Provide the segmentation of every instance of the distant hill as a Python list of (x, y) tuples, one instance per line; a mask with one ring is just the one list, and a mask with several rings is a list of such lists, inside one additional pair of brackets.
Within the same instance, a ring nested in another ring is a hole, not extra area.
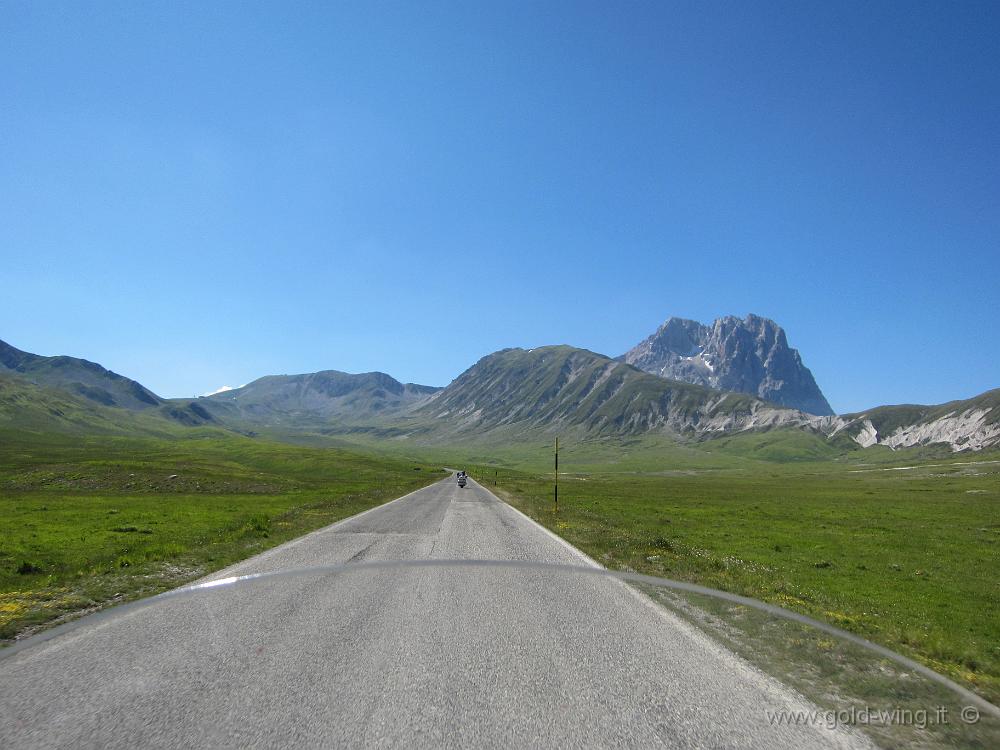
[(435, 387), (401, 383), (385, 373), (378, 372), (355, 374), (329, 370), (310, 374), (268, 376), (260, 378), (242, 387), (228, 390), (198, 399), (197, 403), (220, 419), (257, 425), (310, 426), (325, 425), (331, 422), (352, 423), (382, 419), (401, 413), (439, 390)]
[[(89, 400), (61, 389), (45, 387), (5, 370), (0, 370), (0, 428), (13, 428), (20, 432), (115, 431), (126, 430), (132, 427), (131, 413), (120, 410), (111, 411)], [(122, 415), (126, 416), (124, 420), (114, 418)]]
[(902, 405), (878, 407), (867, 411), (842, 416), (832, 434), (843, 432), (849, 435), (861, 446), (882, 445), (899, 448), (946, 443), (954, 450), (979, 449), (1000, 445), (1000, 389), (995, 389), (969, 399), (952, 401), (941, 405)]
[(60, 388), (102, 405), (137, 410), (151, 409), (162, 406), (166, 401), (137, 382), (87, 360), (66, 356), (42, 356), (25, 352), (0, 340), (0, 372), (18, 375), (38, 385)]
[(131, 435), (135, 434), (178, 435), (183, 427), (211, 424), (215, 421), (209, 414), (200, 412), (198, 405), (187, 402), (167, 403), (155, 408), (136, 410), (108, 406), (79, 394), (72, 389), (41, 385), (21, 375), (0, 369), (0, 432), (33, 433), (65, 433), (85, 435), (106, 434)]
[[(159, 423), (163, 420), (187, 426), (196, 426), (215, 422), (214, 417), (196, 403), (186, 399), (164, 400), (136, 381), (113, 372), (94, 362), (67, 356), (43, 356), (22, 351), (0, 340), (0, 425), (19, 426), (28, 429), (82, 432), (91, 431), (104, 432), (159, 431), (170, 427)], [(143, 419), (132, 418), (131, 413), (141, 414)]]
[(784, 330), (773, 321), (752, 314), (741, 320), (733, 316), (718, 318), (710, 327), (695, 321), (671, 317), (654, 333), (618, 359), (645, 371), (666, 378), (695, 384), (719, 390), (752, 394), (764, 400), (819, 416), (828, 416), (834, 413), (797, 351), (788, 345)]
[(551, 430), (578, 428), (596, 435), (636, 435), (651, 432), (692, 436), (746, 429), (808, 424), (810, 417), (799, 412), (770, 404), (748, 395), (722, 392), (678, 381), (669, 381), (594, 352), (567, 346), (549, 346), (530, 350), (506, 349), (485, 357), (413, 411), (414, 417), (428, 418), (440, 428), (456, 433), (487, 430), (510, 426)]

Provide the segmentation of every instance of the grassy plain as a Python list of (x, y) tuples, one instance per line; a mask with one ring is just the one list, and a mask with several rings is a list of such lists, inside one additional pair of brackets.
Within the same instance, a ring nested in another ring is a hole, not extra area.
[(439, 468), (401, 458), (376, 458), (342, 450), (311, 448), (264, 442), (206, 431), (201, 439), (169, 440), (150, 438), (41, 436), (0, 434), (0, 639), (7, 640), (73, 615), (174, 587), (299, 535), (411, 491), (443, 477)]

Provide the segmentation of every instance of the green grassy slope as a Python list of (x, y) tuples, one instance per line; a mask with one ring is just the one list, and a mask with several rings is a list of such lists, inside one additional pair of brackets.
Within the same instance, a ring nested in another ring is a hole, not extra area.
[(62, 388), (71, 393), (105, 406), (116, 406), (137, 410), (155, 408), (162, 404), (163, 400), (136, 381), (110, 371), (98, 364), (82, 359), (65, 356), (46, 357), (22, 351), (0, 340), (0, 373), (16, 374), (44, 386)]
[(186, 401), (164, 402), (152, 408), (139, 410), (108, 406), (60, 387), (39, 385), (18, 374), (0, 372), (0, 439), (3, 434), (123, 434), (173, 436), (179, 437), (188, 434), (184, 428), (203, 425), (216, 426), (214, 419), (195, 402)]
[(666, 380), (589, 351), (566, 346), (549, 346), (532, 350), (508, 349), (485, 357), (414, 413), (444, 432), (481, 431), (511, 425), (527, 428), (562, 429), (578, 427), (594, 435), (633, 435), (665, 429), (693, 431), (701, 421), (718, 415), (749, 414), (756, 408), (772, 406), (744, 394), (726, 394), (682, 382)]

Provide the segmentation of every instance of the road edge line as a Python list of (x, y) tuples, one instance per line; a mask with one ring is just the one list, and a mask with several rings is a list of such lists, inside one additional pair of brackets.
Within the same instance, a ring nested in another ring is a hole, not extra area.
[(606, 569), (604, 566), (557, 534), (530, 517), (510, 503), (502, 499), (480, 483), (476, 482), (477, 485), (498, 501), (502, 503), (546, 534), (592, 567), (600, 569)]

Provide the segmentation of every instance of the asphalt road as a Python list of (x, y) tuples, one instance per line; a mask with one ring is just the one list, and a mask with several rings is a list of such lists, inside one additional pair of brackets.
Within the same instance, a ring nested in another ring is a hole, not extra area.
[[(130, 748), (139, 747), (540, 747), (815, 748), (868, 746), (858, 734), (818, 727), (774, 727), (765, 711), (809, 709), (802, 699), (618, 581), (595, 577), (509, 569), (432, 567), (315, 574), (258, 581), (171, 600), (89, 624), (0, 660), (0, 747)], [(592, 565), (588, 559), (472, 482), (464, 491), (450, 479), (262, 554), (217, 574), (214, 578), (339, 563), (408, 559), (497, 559)]]

